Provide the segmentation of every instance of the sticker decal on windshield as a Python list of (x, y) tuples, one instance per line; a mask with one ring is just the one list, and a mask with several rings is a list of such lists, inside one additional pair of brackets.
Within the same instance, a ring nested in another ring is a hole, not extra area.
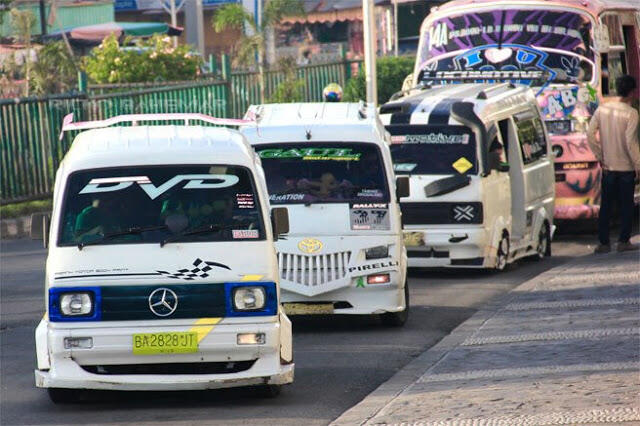
[(380, 203), (366, 203), (364, 204), (350, 204), (350, 222), (352, 230), (390, 230), (390, 223), (388, 205)]
[(238, 176), (233, 175), (211, 174), (189, 174), (187, 175), (177, 175), (156, 187), (147, 176), (134, 176), (103, 178), (97, 178), (91, 179), (87, 185), (78, 193), (80, 194), (110, 192), (128, 188), (135, 183), (153, 200), (169, 190), (183, 181), (188, 181), (183, 187), (183, 189), (213, 189), (230, 187), (236, 184), (239, 180)]
[(255, 208), (255, 206), (253, 194), (249, 193), (239, 193), (241, 194), (236, 194), (236, 200), (238, 208), (245, 209), (251, 209)]
[(360, 159), (361, 153), (354, 153), (352, 148), (332, 148), (310, 147), (311, 148), (269, 149), (262, 150), (258, 152), (261, 159), (290, 159), (313, 160), (346, 161), (357, 161)]
[(232, 230), (232, 235), (234, 239), (255, 239), (259, 238), (259, 231), (254, 229), (250, 229), (252, 230)]
[(452, 167), (462, 174), (469, 170), (469, 169), (473, 167), (473, 164), (463, 156), (456, 161), (452, 164)]
[(295, 193), (297, 194), (271, 194), (269, 197), (270, 201), (275, 202), (299, 201), (300, 201), (304, 200), (305, 194)]
[(381, 198), (384, 196), (383, 192), (379, 189), (361, 189), (356, 195), (357, 197), (366, 198)]
[(407, 173), (412, 171), (417, 167), (417, 163), (397, 163), (395, 164), (394, 165), (394, 171), (399, 172), (407, 172)]

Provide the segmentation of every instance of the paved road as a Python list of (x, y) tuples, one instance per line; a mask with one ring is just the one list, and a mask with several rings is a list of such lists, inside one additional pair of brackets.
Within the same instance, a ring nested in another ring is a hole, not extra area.
[(1, 386), (0, 425), (42, 424), (62, 425), (129, 424), (239, 425), (250, 424), (295, 425), (327, 424), (363, 398), (424, 350), (432, 346), (475, 312), (483, 303), (552, 267), (566, 262), (568, 258), (587, 253), (594, 239), (588, 236), (563, 235), (553, 244), (554, 256), (542, 262), (523, 261), (503, 273), (476, 271), (429, 270), (412, 271), (410, 275), (412, 311), (410, 320), (403, 329), (384, 328), (377, 321), (367, 318), (314, 318), (294, 319), (294, 354), (296, 362), (296, 379), (294, 384), (285, 388), (277, 399), (260, 399), (249, 389), (197, 392), (145, 393), (94, 393), (81, 405), (57, 406), (49, 402), (46, 392), (34, 386), (33, 371), (35, 360), (33, 331), (43, 312), (43, 269), (45, 253), (37, 243), (25, 240), (2, 241), (0, 247), (0, 372)]

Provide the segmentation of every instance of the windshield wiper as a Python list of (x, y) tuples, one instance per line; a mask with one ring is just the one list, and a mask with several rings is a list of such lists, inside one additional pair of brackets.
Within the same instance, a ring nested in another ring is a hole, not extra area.
[(178, 240), (182, 237), (186, 236), (218, 232), (222, 230), (227, 229), (234, 227), (230, 225), (226, 226), (209, 224), (201, 227), (190, 230), (180, 233), (172, 235), (166, 238), (160, 242), (160, 247), (162, 247), (166, 244), (170, 242), (174, 242)]
[(135, 235), (150, 231), (157, 230), (166, 229), (168, 225), (157, 225), (159, 226), (141, 227), (132, 227), (125, 230), (107, 234), (98, 239), (86, 242), (80, 242), (77, 246), (80, 251), (86, 246), (98, 244), (102, 242), (119, 236), (130, 235)]

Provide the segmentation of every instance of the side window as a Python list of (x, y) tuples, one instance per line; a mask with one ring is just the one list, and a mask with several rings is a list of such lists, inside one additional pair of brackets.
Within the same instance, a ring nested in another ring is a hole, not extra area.
[(533, 162), (540, 158), (544, 157), (547, 153), (547, 149), (543, 126), (539, 117), (532, 117), (529, 115), (525, 118), (515, 117), (518, 138), (523, 159), (524, 164), (528, 164)]
[(626, 46), (623, 29), (619, 15), (615, 13), (608, 13), (601, 17), (602, 22), (607, 27), (610, 45), (609, 52), (601, 55), (602, 75), (602, 91), (604, 95), (617, 95), (615, 88), (615, 82), (618, 77), (628, 73), (628, 68), (626, 53)]

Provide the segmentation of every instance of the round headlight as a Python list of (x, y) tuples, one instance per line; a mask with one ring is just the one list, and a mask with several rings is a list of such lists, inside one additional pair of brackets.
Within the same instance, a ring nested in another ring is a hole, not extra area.
[(254, 287), (237, 287), (234, 292), (233, 303), (236, 310), (258, 310), (264, 308), (266, 301), (265, 289), (262, 287), (252, 286)]

